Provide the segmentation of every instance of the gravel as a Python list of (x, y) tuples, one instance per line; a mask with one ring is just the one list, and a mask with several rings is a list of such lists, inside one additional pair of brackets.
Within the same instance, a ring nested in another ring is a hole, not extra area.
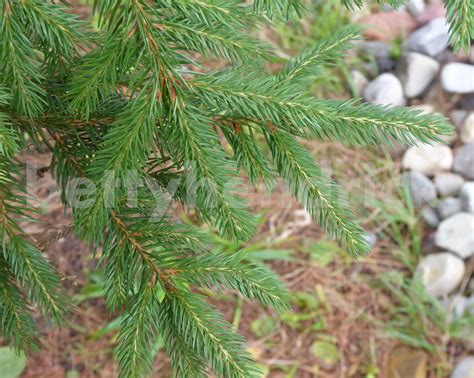
[(440, 144), (431, 145), (425, 144), (422, 144), (410, 147), (404, 154), (402, 162), (403, 168), (423, 173), (429, 175), (433, 175), (441, 171), (448, 171), (451, 169), (453, 162), (453, 157), (451, 149), (448, 146)]
[(444, 66), (441, 75), (441, 82), (443, 89), (447, 91), (447, 92), (463, 94), (474, 92), (474, 65), (467, 64), (454, 62), (455, 63), (450, 63)]
[(438, 193), (442, 196), (455, 196), (457, 195), (465, 180), (464, 181), (463, 177), (457, 174), (449, 172), (442, 172), (437, 174), (434, 178), (434, 182)]
[(424, 92), (435, 77), (439, 70), (440, 65), (437, 61), (425, 55), (413, 52), (408, 54), (406, 58), (407, 64), (407, 76), (404, 87), (405, 91), (405, 95), (409, 98), (420, 96)]
[(435, 236), (435, 242), (438, 247), (454, 252), (462, 258), (467, 258), (474, 254), (474, 215), (466, 212), (461, 212), (446, 219), (441, 222)]
[(448, 46), (449, 34), (449, 29), (445, 18), (441, 17), (433, 20), (410, 35), (407, 42), (407, 50), (417, 52), (434, 57), (435, 57), (445, 50)]
[(402, 106), (406, 104), (406, 103), (401, 82), (396, 76), (390, 73), (384, 73), (376, 78), (368, 84), (364, 91), (364, 98), (369, 102), (381, 105), (391, 105)]
[(454, 162), (453, 166), (455, 171), (461, 174), (466, 178), (470, 180), (474, 180), (474, 143), (469, 143), (460, 148), (455, 154), (454, 158)]
[(451, 292), (460, 284), (465, 272), (465, 264), (461, 259), (450, 253), (443, 252), (427, 255), (421, 259), (415, 271), (415, 275), (420, 278), (427, 292), (436, 297), (440, 297), (445, 296)]
[(432, 203), (437, 197), (436, 188), (432, 181), (425, 175), (421, 173), (417, 172), (412, 172), (406, 177), (409, 181), (411, 195), (414, 206), (420, 207)]

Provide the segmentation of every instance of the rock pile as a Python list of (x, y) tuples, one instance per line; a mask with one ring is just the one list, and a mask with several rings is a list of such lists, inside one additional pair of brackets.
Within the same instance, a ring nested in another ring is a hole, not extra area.
[[(474, 279), (471, 275), (474, 258), (474, 45), (470, 55), (454, 56), (448, 45), (448, 28), (442, 4), (431, 3), (427, 6), (423, 0), (410, 0), (402, 16), (391, 15), (403, 19), (404, 33), (410, 33), (402, 47), (402, 54), (396, 59), (390, 44), (386, 42), (403, 36), (403, 30), (385, 28), (385, 32), (400, 32), (392, 36), (385, 34), (379, 40), (362, 43), (361, 51), (373, 55), (377, 61), (380, 74), (374, 76), (372, 66), (366, 70), (375, 77), (370, 81), (358, 70), (354, 81), (367, 102), (391, 106), (415, 106), (421, 110), (430, 112), (436, 109), (446, 113), (456, 128), (456, 135), (444, 144), (425, 145), (421, 144), (411, 147), (403, 153), (402, 166), (406, 172), (405, 179), (409, 181), (413, 204), (419, 208), (420, 214), (431, 232), (428, 236), (431, 246), (426, 245), (426, 253), (421, 259), (415, 273), (420, 278), (428, 292), (453, 307), (453, 317), (468, 313), (474, 318)], [(450, 378), (474, 378), (474, 356), (468, 356), (458, 362)], [(410, 22), (406, 20), (406, 13), (410, 13), (417, 26), (414, 31)], [(378, 23), (373, 16), (370, 21)]]

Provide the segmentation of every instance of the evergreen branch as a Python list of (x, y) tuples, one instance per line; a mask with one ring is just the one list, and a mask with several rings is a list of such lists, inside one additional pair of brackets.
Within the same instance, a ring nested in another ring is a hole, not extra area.
[(244, 29), (255, 25), (259, 18), (251, 11), (251, 7), (241, 3), (239, 0), (186, 0), (177, 2), (172, 0), (157, 0), (161, 8), (168, 9), (175, 9), (174, 17), (181, 16), (183, 20), (189, 20), (196, 24), (204, 24), (211, 28), (218, 26), (222, 26), (228, 29)]
[[(134, 288), (134, 279), (143, 275), (147, 272), (151, 272), (166, 288), (172, 289), (175, 285), (173, 281), (175, 273), (174, 269), (166, 270), (161, 265), (162, 261), (169, 253), (174, 256), (195, 254), (206, 250), (205, 241), (201, 234), (188, 227), (178, 225), (168, 221), (168, 217), (164, 215), (158, 220), (152, 220), (152, 210), (139, 207), (138, 209), (125, 210), (120, 216), (112, 211), (112, 219), (115, 223), (110, 226), (109, 233), (104, 245), (101, 265), (105, 267), (106, 278), (105, 287), (108, 305), (112, 309), (122, 306)], [(153, 209), (158, 206), (156, 199), (153, 203)]]
[(220, 231), (236, 239), (248, 240), (254, 232), (254, 218), (246, 210), (246, 205), (242, 198), (232, 193), (241, 183), (233, 174), (234, 170), (221, 146), (218, 136), (211, 127), (212, 121), (201, 115), (199, 109), (188, 109), (186, 113), (176, 120), (177, 126), (174, 131), (174, 137), (181, 153), (183, 154), (182, 160), (192, 164), (191, 168), (195, 169), (195, 173), (201, 180), (197, 189), (197, 207), (205, 219), (216, 226)]
[[(69, 101), (69, 109), (73, 112), (79, 113), (88, 119), (92, 113), (96, 111), (100, 103), (105, 97), (109, 90), (115, 86), (119, 80), (129, 69), (131, 56), (126, 55), (123, 57), (119, 54), (120, 48), (120, 41), (112, 37), (106, 38), (107, 49), (97, 49), (93, 50), (82, 59), (79, 65), (75, 68), (72, 76), (69, 81), (67, 96), (66, 96)], [(124, 51), (134, 51), (131, 47), (127, 45)]]
[(64, 322), (64, 314), (67, 304), (66, 298), (61, 292), (59, 278), (50, 263), (42, 256), (40, 251), (24, 239), (18, 236), (10, 235), (9, 249), (4, 250), (5, 258), (8, 262), (16, 278), (20, 281), (22, 286), (28, 287), (28, 294), (32, 302), (39, 304), (44, 314), (48, 315), (58, 323)]
[(390, 137), (401, 143), (413, 143), (417, 140), (424, 142), (438, 138), (451, 133), (451, 129), (444, 118), (434, 115), (421, 115), (419, 111), (394, 107), (386, 107), (369, 104), (358, 104), (353, 101), (340, 101), (318, 100), (309, 97), (295, 96), (290, 95), (283, 89), (273, 87), (271, 83), (264, 81), (253, 84), (242, 85), (242, 79), (238, 80), (231, 74), (227, 74), (212, 81), (196, 80), (194, 84), (201, 100), (205, 102), (212, 110), (222, 108), (222, 104), (227, 104), (232, 111), (227, 116), (236, 120), (243, 119), (247, 122), (251, 120), (258, 124), (270, 123), (292, 134), (301, 136), (310, 131), (312, 136), (323, 140), (327, 139), (336, 140), (350, 144), (390, 144)]
[(139, 254), (135, 252), (127, 239), (125, 235), (120, 236), (116, 236), (115, 233), (111, 233), (104, 243), (103, 250), (103, 255), (100, 261), (100, 265), (104, 270), (105, 277), (104, 288), (105, 297), (109, 309), (113, 312), (125, 305), (129, 297), (134, 290), (134, 279), (142, 265), (139, 262)]
[(301, 0), (254, 0), (253, 3), (254, 11), (258, 13), (265, 13), (270, 16), (278, 16), (282, 15), (287, 18), (289, 18), (295, 12), (298, 16), (302, 16), (303, 5)]
[[(7, 115), (0, 110), (0, 155), (10, 158), (14, 156), (18, 152), (19, 148), (18, 143), (18, 139), (15, 132), (11, 128), (11, 123)], [(0, 109), (8, 105), (8, 94), (0, 86)]]
[[(135, 99), (131, 100), (125, 108), (118, 116), (105, 138), (88, 170), (87, 174), (96, 182), (97, 190), (94, 194), (92, 209), (78, 212), (77, 224), (83, 236), (95, 241), (101, 241), (102, 226), (109, 224), (110, 212), (108, 207), (117, 208), (117, 201), (111, 205), (110, 201), (116, 201), (121, 192), (112, 183), (117, 179), (125, 179), (127, 174), (131, 171), (137, 171), (143, 166), (147, 156), (152, 148), (153, 138), (156, 122), (160, 113), (159, 103), (155, 100), (159, 93), (158, 84), (153, 80), (149, 82), (152, 88), (144, 87)], [(109, 176), (109, 180), (103, 179)]]
[(39, 350), (38, 339), (38, 330), (30, 314), (30, 310), (27, 303), (24, 299), (22, 294), (15, 285), (15, 279), (7, 263), (1, 255), (0, 258), (0, 333), (6, 342), (14, 346), (18, 350), (30, 348), (34, 350)]
[[(394, 141), (404, 144), (412, 145), (419, 141), (429, 143), (434, 140), (441, 141), (441, 136), (452, 135), (452, 128), (444, 117), (436, 114), (424, 114), (417, 110), (400, 107), (389, 107), (357, 102), (358, 101), (317, 100), (314, 104), (313, 115), (317, 123), (308, 123), (309, 134), (321, 139), (326, 138), (337, 140), (347, 144), (358, 145), (392, 145)], [(307, 112), (311, 114), (308, 108)]]
[(12, 103), (20, 114), (33, 118), (41, 114), (46, 103), (45, 100), (46, 93), (41, 84), (44, 78), (40, 73), (36, 59), (36, 54), (33, 49), (29, 36), (23, 32), (24, 28), (23, 23), (20, 17), (19, 3), (9, 0), (5, 0), (0, 3), (0, 70), (2, 73), (2, 82), (10, 91), (12, 95)]
[[(107, 35), (105, 41), (106, 49), (93, 50), (91, 54), (87, 55), (69, 84), (70, 109), (83, 115), (88, 119), (92, 112), (96, 110), (104, 93), (114, 90), (119, 80), (132, 70), (139, 73), (132, 76), (128, 84), (131, 94), (148, 84), (149, 79), (159, 84), (160, 92), (158, 99), (167, 104), (166, 109), (173, 112), (178, 86), (187, 86), (180, 76), (174, 74), (172, 67), (174, 60), (165, 49), (161, 50), (160, 46), (166, 46), (165, 42), (154, 26), (153, 20), (157, 13), (143, 0), (133, 0), (124, 2), (110, 1), (104, 1), (97, 4), (99, 19), (99, 25), (107, 29)], [(124, 7), (123, 11), (118, 11), (119, 7)], [(122, 25), (118, 29), (115, 25)]]
[(119, 377), (142, 377), (143, 375), (151, 373), (152, 358), (149, 352), (157, 335), (158, 324), (156, 320), (160, 302), (157, 293), (157, 288), (150, 283), (150, 276), (144, 275), (141, 286), (139, 287), (123, 317), (121, 324), (121, 329), (117, 339), (118, 343), (115, 354), (121, 368)]
[(89, 169), (89, 176), (95, 178), (101, 178), (105, 172), (112, 171), (117, 178), (124, 179), (127, 173), (138, 170), (142, 167), (145, 162), (147, 157), (153, 149), (153, 137), (155, 130), (157, 121), (160, 116), (160, 105), (156, 100), (160, 95), (158, 83), (154, 80), (150, 80), (147, 84), (134, 99), (129, 102), (122, 112), (118, 114), (103, 142), (99, 147), (96, 155)]
[(205, 24), (199, 24), (178, 20), (164, 20), (160, 26), (166, 36), (169, 43), (179, 49), (185, 49), (201, 53), (208, 57), (212, 52), (217, 58), (221, 57), (231, 61), (247, 61), (250, 57), (259, 58), (269, 57), (268, 48), (255, 39), (245, 35), (236, 35), (226, 30), (226, 28), (219, 26), (210, 27)]
[(29, 298), (35, 303), (39, 304), (44, 314), (51, 316), (56, 322), (62, 322), (65, 309), (68, 302), (60, 289), (59, 278), (50, 263), (44, 258), (39, 250), (23, 237), (23, 233), (13, 217), (27, 219), (31, 217), (28, 213), (33, 210), (24, 205), (26, 201), (25, 195), (20, 194), (25, 190), (12, 174), (18, 167), (6, 160), (0, 163), (0, 215), (0, 229), (2, 237), (2, 249), (4, 257), (13, 273), (22, 286), (27, 288)]
[(357, 29), (351, 27), (341, 31), (332, 37), (305, 51), (296, 57), (291, 59), (277, 76), (277, 81), (281, 84), (291, 84), (295, 79), (308, 80), (307, 76), (318, 70), (319, 66), (339, 60), (343, 52), (351, 47), (351, 41), (358, 38), (360, 34)]
[(262, 266), (250, 263), (244, 261), (245, 257), (245, 252), (241, 252), (230, 255), (209, 253), (190, 258), (172, 259), (166, 263), (174, 272), (175, 279), (183, 279), (187, 282), (210, 287), (223, 285), (229, 289), (236, 290), (249, 299), (256, 299), (266, 306), (270, 306), (280, 311), (288, 309), (289, 294), (287, 290), (273, 273)]
[(165, 297), (159, 308), (157, 323), (159, 327), (159, 335), (163, 338), (166, 350), (171, 358), (174, 370), (174, 377), (191, 378), (203, 378), (208, 376), (207, 371), (207, 367), (204, 362), (205, 358), (203, 351), (198, 349), (192, 344), (188, 343), (183, 334), (179, 333), (179, 326), (174, 315), (172, 305), (172, 301)]
[(181, 289), (170, 294), (167, 298), (170, 302), (171, 309), (174, 322), (177, 327), (177, 331), (184, 339), (187, 344), (200, 351), (210, 363), (214, 373), (221, 377), (248, 377), (257, 372), (254, 367), (250, 357), (243, 349), (243, 339), (232, 331), (230, 324), (226, 323), (221, 314), (205, 304), (205, 300), (203, 296)]
[(256, 135), (252, 135), (252, 130), (250, 127), (248, 134), (245, 130), (243, 126), (235, 124), (234, 128), (234, 132), (228, 128), (223, 127), (222, 130), (226, 138), (233, 150), (237, 164), (239, 169), (245, 169), (249, 176), (251, 183), (256, 186), (261, 179), (266, 183), (268, 188), (273, 187), (276, 177), (276, 173), (265, 156), (258, 141), (255, 139)]
[[(363, 0), (341, 0), (342, 4), (348, 8), (348, 9), (352, 9), (361, 8), (365, 5)], [(396, 9), (400, 8), (400, 7), (406, 3), (406, 0), (376, 0), (375, 2), (379, 4), (380, 5), (387, 4)]]
[(474, 2), (470, 0), (445, 0), (446, 16), (450, 26), (450, 44), (453, 46), (455, 53), (461, 49), (468, 51), (470, 50), (472, 41), (474, 40)]
[(65, 12), (66, 8), (59, 4), (51, 4), (47, 1), (31, 0), (21, 1), (21, 6), (20, 10), (24, 19), (31, 31), (33, 38), (38, 39), (41, 50), (43, 52), (45, 62), (51, 72), (53, 72), (60, 66), (65, 66), (66, 63), (71, 63), (73, 58), (78, 55), (78, 50), (81, 46), (88, 44), (88, 37), (83, 31), (85, 28), (86, 24), (78, 19), (77, 15)]
[(286, 181), (293, 193), (297, 197), (301, 196), (304, 208), (328, 231), (332, 238), (338, 239), (347, 251), (355, 256), (366, 253), (368, 249), (363, 237), (363, 231), (355, 222), (355, 217), (348, 209), (335, 184), (325, 177), (307, 150), (302, 146), (290, 135), (282, 131), (275, 130), (266, 134), (268, 142), (278, 170), (280, 174)]
[[(35, 343), (37, 332), (29, 316), (29, 303), (40, 306), (43, 312), (61, 321), (66, 301), (59, 290), (59, 279), (42, 252), (55, 237), (51, 238), (39, 249), (26, 238), (19, 222), (32, 219), (33, 208), (27, 206), (25, 189), (18, 175), (21, 166), (13, 160), (21, 147), (53, 151), (50, 169), (62, 189), (64, 204), (73, 208), (74, 226), (79, 236), (90, 242), (92, 252), (102, 246), (100, 266), (105, 272), (105, 295), (111, 311), (125, 309), (116, 352), (123, 376), (141, 376), (152, 370), (151, 345), (163, 337), (177, 375), (187, 377), (208, 376), (207, 363), (218, 377), (245, 377), (257, 374), (249, 356), (243, 350), (243, 341), (213, 308), (209, 309), (204, 297), (193, 293), (190, 287), (225, 287), (280, 310), (287, 307), (288, 293), (271, 272), (246, 260), (243, 252), (232, 255), (210, 253), (207, 240), (196, 229), (176, 223), (167, 214), (172, 199), (182, 202), (221, 233), (237, 239), (250, 239), (256, 226), (239, 191), (243, 188), (238, 171), (245, 169), (253, 185), (263, 179), (270, 185), (278, 172), (311, 215), (354, 256), (367, 251), (362, 232), (331, 179), (324, 177), (308, 151), (296, 139), (300, 137), (335, 140), (349, 144), (379, 144), (429, 142), (449, 133), (449, 127), (443, 118), (401, 108), (383, 107), (351, 101), (332, 101), (316, 99), (303, 92), (303, 87), (321, 66), (336, 61), (356, 34), (350, 29), (290, 60), (277, 76), (267, 75), (264, 62), (272, 60), (271, 51), (255, 42), (248, 34), (263, 20), (302, 12), (302, 0), (256, 0), (252, 3), (235, 0), (108, 0), (94, 1), (100, 32), (89, 34), (82, 23), (53, 2), (0, 0), (0, 86), (0, 136), (0, 226), (2, 249), (0, 256), (0, 322), (4, 338), (22, 348)], [(454, 45), (466, 45), (473, 11), (464, 0), (449, 0), (447, 5)], [(231, 63), (215, 74), (189, 69), (202, 55), (223, 57)], [(93, 180), (95, 193), (82, 192), (75, 179)], [(136, 174), (134, 188), (114, 185), (116, 180), (127, 181), (130, 171)], [(82, 48), (91, 41), (95, 44), (74, 64)], [(269, 146), (275, 168), (270, 165), (265, 154)], [(341, 0), (348, 6), (361, 3), (357, 0)], [(387, 0), (394, 5), (401, 0)]]

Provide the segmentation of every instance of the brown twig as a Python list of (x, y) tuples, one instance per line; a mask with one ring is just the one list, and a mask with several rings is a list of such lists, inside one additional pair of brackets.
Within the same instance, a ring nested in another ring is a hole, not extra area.
[(46, 230), (45, 232), (35, 243), (39, 250), (43, 252), (45, 251), (60, 239), (66, 236), (72, 232), (74, 228), (74, 224), (69, 224), (65, 226), (60, 228)]

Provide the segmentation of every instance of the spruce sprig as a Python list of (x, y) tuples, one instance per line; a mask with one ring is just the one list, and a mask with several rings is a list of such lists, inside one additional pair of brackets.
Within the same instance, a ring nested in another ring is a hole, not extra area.
[[(288, 292), (271, 271), (249, 261), (243, 251), (233, 255), (213, 251), (212, 244), (198, 227), (179, 224), (168, 210), (176, 201), (193, 212), (213, 230), (241, 242), (253, 237), (257, 223), (240, 192), (245, 188), (242, 176), (248, 176), (251, 185), (263, 182), (271, 189), (279, 175), (317, 221), (354, 256), (367, 252), (362, 231), (336, 183), (324, 175), (308, 151), (301, 144), (300, 139), (334, 140), (350, 145), (432, 142), (451, 131), (444, 118), (407, 109), (314, 98), (305, 89), (326, 65), (337, 62), (359, 33), (352, 27), (290, 59), (278, 75), (270, 75), (264, 64), (275, 61), (272, 49), (255, 37), (258, 26), (273, 19), (301, 14), (304, 6), (300, 0), (255, 0), (252, 4), (235, 0), (107, 0), (94, 2), (98, 28), (95, 32), (58, 2), (33, 0), (0, 0), (0, 225), (2, 249), (0, 256), (0, 334), (17, 349), (37, 348), (40, 335), (30, 313), (34, 304), (46, 316), (62, 323), (68, 303), (60, 287), (60, 279), (54, 268), (21, 228), (22, 221), (36, 219), (35, 210), (28, 202), (19, 155), (25, 149), (52, 153), (50, 170), (60, 186), (64, 205), (73, 209), (75, 233), (89, 244), (93, 253), (101, 251), (99, 268), (105, 272), (105, 297), (111, 311), (123, 313), (116, 351), (122, 377), (149, 375), (154, 359), (149, 349), (159, 339), (163, 339), (177, 376), (204, 377), (210, 372), (223, 377), (253, 376), (257, 371), (240, 337), (196, 289), (227, 289), (280, 311), (288, 307)], [(472, 35), (472, 8), (460, 0), (446, 2), (454, 47), (466, 47)], [(202, 61), (213, 57), (223, 61), (223, 67), (211, 71)], [(86, 192), (77, 187), (77, 179), (86, 180), (95, 190)], [(360, 1), (342, 1), (349, 6), (360, 5)], [(123, 185), (132, 176), (133, 186)]]

